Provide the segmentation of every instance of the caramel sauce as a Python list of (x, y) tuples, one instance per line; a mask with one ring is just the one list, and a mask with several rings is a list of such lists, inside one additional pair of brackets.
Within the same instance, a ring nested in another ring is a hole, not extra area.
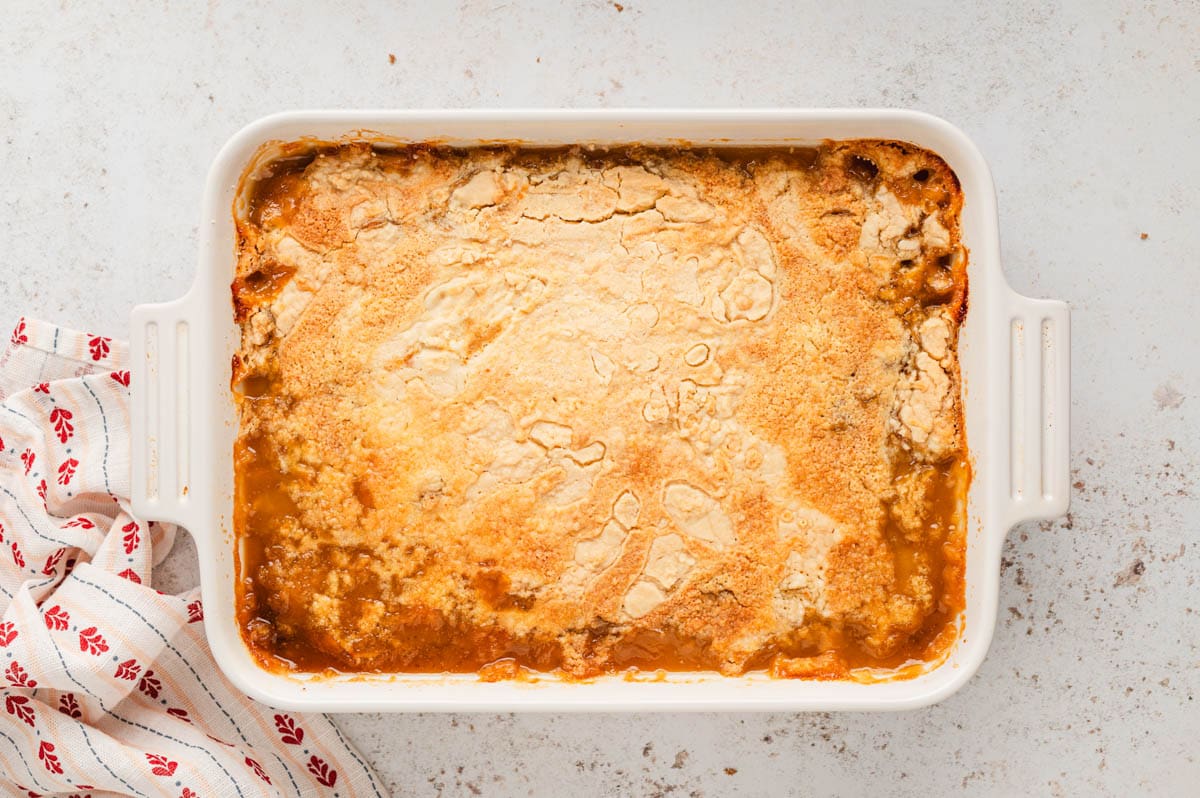
[(272, 259), (263, 258), (255, 270), (236, 278), (232, 287), (236, 317), (239, 322), (245, 320), (253, 309), (259, 305), (269, 302), (276, 297), (295, 273), (295, 268)]
[(302, 173), (318, 154), (313, 152), (273, 160), (251, 185), (248, 194), (248, 206), (247, 221), (256, 227), (267, 228), (285, 224), (295, 211), (299, 200), (306, 188)]

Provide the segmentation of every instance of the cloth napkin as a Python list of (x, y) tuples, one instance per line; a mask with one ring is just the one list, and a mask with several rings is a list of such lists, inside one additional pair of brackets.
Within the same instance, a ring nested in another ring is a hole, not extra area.
[(212, 659), (205, 640), (203, 606), (198, 589), (172, 597), (151, 588), (152, 570), (171, 549), (175, 528), (132, 516), (130, 508), (129, 376), (125, 343), (22, 319), (0, 361), (0, 751), (0, 793), (7, 795), (120, 795), (207, 798), (211, 796), (384, 796), (384, 792), (367, 764), (326, 717), (274, 711), (242, 695), (223, 678)]

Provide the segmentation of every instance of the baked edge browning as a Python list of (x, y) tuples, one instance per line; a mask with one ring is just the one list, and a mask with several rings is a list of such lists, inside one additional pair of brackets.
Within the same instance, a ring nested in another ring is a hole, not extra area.
[[(819, 179), (833, 191), (861, 190), (879, 195), (883, 187), (905, 207), (918, 202), (925, 191), (919, 184), (935, 183), (942, 187), (944, 196), (933, 200), (941, 210), (948, 257), (949, 288), (942, 286), (940, 304), (953, 339), (966, 310), (966, 252), (960, 243), (957, 221), (962, 202), (961, 189), (949, 168), (932, 154), (895, 142), (850, 142), (827, 142), (817, 152), (816, 164), (827, 164)], [(870, 640), (871, 613), (889, 599), (886, 595), (867, 596), (888, 582), (888, 577), (870, 578), (871, 569), (889, 558), (881, 556), (882, 549), (920, 538), (919, 524), (913, 522), (914, 510), (894, 497), (882, 503), (895, 540), (889, 538), (844, 540), (832, 547), (827, 556), (832, 570), (831, 593), (843, 596), (840, 614), (846, 620), (840, 630), (825, 630), (828, 649), (806, 656), (786, 656), (778, 651), (769, 659), (742, 658), (739, 668), (771, 666), (773, 675), (809, 678), (847, 678), (856, 662), (851, 658), (837, 657), (838, 649), (846, 644), (845, 637), (859, 623), (863, 629), (854, 644), (885, 652), (894, 642), (883, 637)], [(234, 362), (234, 382), (240, 392), (269, 395), (278, 376), (266, 362), (253, 363), (272, 333), (256, 322), (256, 311), (271, 303), (295, 276), (296, 267), (258, 251), (262, 221), (253, 214), (267, 205), (261, 200), (250, 203), (252, 212), (238, 220), (239, 271), (233, 287), (236, 318), (243, 327), (243, 348)], [(911, 463), (922, 467), (908, 473), (928, 473), (929, 461), (940, 462), (934, 451), (956, 451), (958, 472), (953, 481), (953, 496), (941, 500), (954, 502), (958, 519), (962, 517), (963, 498), (969, 478), (958, 389), (960, 382), (953, 340), (938, 341), (939, 330), (931, 330), (932, 341), (925, 347), (921, 328), (909, 329), (913, 351), (902, 355), (911, 378), (902, 389), (916, 395), (928, 388), (926, 375), (933, 372), (920, 367), (921, 359), (948, 348), (950, 355), (942, 368), (952, 384), (951, 430), (923, 429), (924, 420), (919, 413), (891, 420), (909, 447), (907, 454)], [(873, 213), (863, 209), (860, 219), (852, 216), (843, 224), (833, 224), (821, 230), (825, 238), (814, 243), (835, 258), (853, 259), (858, 256), (864, 228), (878, 216), (879, 258), (903, 261), (910, 230), (896, 232), (897, 219), (887, 219), (888, 207)], [(950, 540), (942, 565), (944, 588), (936, 600), (940, 608), (925, 616), (941, 615), (941, 625), (931, 631), (934, 645), (923, 639), (921, 657), (930, 662), (945, 654), (953, 638), (945, 641), (944, 626), (953, 623), (962, 605), (962, 555), (966, 546), (962, 522), (958, 524), (957, 540)], [(922, 306), (919, 300), (905, 310), (904, 304), (913, 300), (926, 277), (913, 277), (914, 266), (888, 270), (879, 287), (880, 297), (895, 304), (898, 319)], [(492, 157), (580, 159), (583, 164), (604, 163), (605, 154), (566, 150), (556, 153), (534, 155), (502, 149), (485, 151)], [(415, 147), (391, 154), (413, 160), (446, 158), (453, 161), (470, 156), (428, 147)], [(377, 158), (365, 144), (324, 149), (329, 157)], [(242, 411), (242, 444), (252, 437), (259, 420), (244, 411), (258, 403), (239, 398)], [(285, 665), (255, 638), (253, 619), (242, 617), (246, 627), (252, 628), (248, 638), (263, 662)], [(631, 148), (620, 151), (619, 161), (638, 164), (640, 159), (661, 155), (662, 150)], [(512, 670), (510, 657), (497, 657), (501, 665), (464, 668), (479, 671), (487, 679)], [(899, 677), (908, 658), (900, 659), (872, 656), (870, 664), (893, 669)], [(923, 181), (901, 179), (916, 157), (929, 173)], [(333, 228), (328, 219), (315, 221), (317, 240)], [(742, 153), (746, 161), (767, 160), (770, 152)], [(286, 215), (291, 189), (286, 188), (277, 194)], [(562, 669), (562, 675), (573, 677), (593, 675), (585, 670)], [(245, 466), (249, 461), (245, 454), (253, 448), (242, 446), (238, 465)], [(292, 175), (304, 173), (286, 170), (277, 175), (285, 185)], [(671, 156), (710, 158), (685, 151), (674, 151)], [(670, 646), (680, 641), (664, 638), (651, 643)], [(734, 619), (726, 633), (732, 635), (741, 621)], [(244, 512), (237, 524), (240, 533), (246, 528)], [(942, 235), (940, 231), (921, 231), (924, 237)], [(239, 553), (239, 574), (246, 575)], [(249, 590), (241, 596), (244, 610)], [(598, 672), (623, 670), (609, 666)], [(746, 562), (747, 571), (755, 570), (751, 562)], [(769, 229), (772, 220), (761, 220)], [(641, 555), (650, 547), (647, 539)], [(632, 570), (625, 577), (636, 578)], [(861, 607), (851, 606), (858, 599)], [(325, 666), (340, 664), (326, 661)], [(553, 655), (544, 661), (553, 663)]]

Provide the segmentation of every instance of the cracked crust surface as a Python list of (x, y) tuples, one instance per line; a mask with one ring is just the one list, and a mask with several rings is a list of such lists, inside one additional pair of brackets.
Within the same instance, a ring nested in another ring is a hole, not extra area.
[(240, 407), (236, 530), (241, 542), (239, 616), (248, 643), (266, 658), (311, 670), (475, 671), (498, 661), (580, 677), (634, 667), (738, 673), (761, 667), (781, 676), (839, 678), (858, 665), (889, 667), (928, 657), (962, 603), (966, 470), (956, 346), (965, 300), (965, 252), (958, 241), (961, 198), (955, 176), (938, 157), (909, 145), (863, 140), (794, 151), (398, 149), (343, 144), (258, 177), (240, 232), (234, 302), (243, 337), (233, 374)]

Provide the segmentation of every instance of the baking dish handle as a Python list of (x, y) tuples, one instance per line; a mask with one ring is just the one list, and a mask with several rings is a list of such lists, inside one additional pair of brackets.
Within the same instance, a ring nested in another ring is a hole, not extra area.
[(1009, 472), (1004, 481), (1008, 488), (1009, 525), (1025, 521), (1055, 518), (1067, 513), (1070, 496), (1069, 462), (1070, 448), (1070, 329), (1069, 308), (1065, 302), (1033, 299), (1010, 292), (1005, 318), (1007, 322), (1009, 389), (1006, 425), (1008, 429)]
[(132, 313), (131, 357), (132, 505), (134, 513), (144, 519), (185, 524), (191, 482), (194, 472), (192, 457), (195, 450), (190, 403), (192, 391), (197, 384), (191, 336), (195, 324), (191, 294), (170, 303), (136, 306)]

